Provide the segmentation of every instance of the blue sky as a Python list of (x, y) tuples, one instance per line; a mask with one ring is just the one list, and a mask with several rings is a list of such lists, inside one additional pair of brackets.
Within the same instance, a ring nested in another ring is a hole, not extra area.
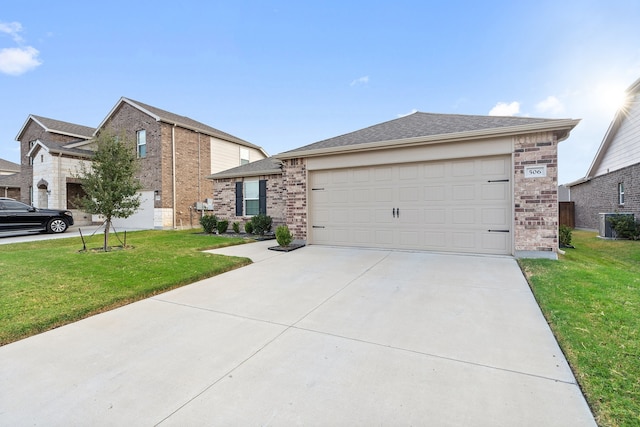
[(560, 183), (574, 181), (585, 174), (615, 112), (622, 92), (640, 76), (640, 4), (637, 0), (579, 1), (402, 1), (200, 1), (163, 2), (118, 0), (109, 2), (51, 1), (4, 2), (0, 15), (0, 158), (19, 163), (19, 148), (14, 139), (30, 113), (89, 126), (97, 126), (122, 95), (194, 119), (261, 146), (271, 155), (395, 118), (413, 111), (461, 114), (490, 114), (583, 119), (569, 139), (560, 144)]

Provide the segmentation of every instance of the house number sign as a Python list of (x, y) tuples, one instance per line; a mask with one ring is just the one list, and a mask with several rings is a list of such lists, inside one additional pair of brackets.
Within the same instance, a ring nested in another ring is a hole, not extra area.
[(534, 166), (525, 166), (524, 170), (524, 174), (525, 178), (535, 178), (546, 177), (547, 175), (547, 166), (545, 165), (538, 165)]

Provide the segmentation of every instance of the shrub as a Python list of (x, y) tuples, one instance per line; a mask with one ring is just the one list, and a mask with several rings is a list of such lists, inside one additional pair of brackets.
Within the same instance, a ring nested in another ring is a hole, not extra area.
[(232, 224), (232, 228), (234, 232), (234, 233), (239, 234), (240, 232), (240, 227), (238, 222), (233, 222)]
[(569, 247), (571, 246), (572, 234), (572, 229), (569, 227), (565, 225), (560, 225), (559, 230), (559, 242), (561, 247)]
[(253, 234), (254, 228), (253, 224), (250, 220), (249, 222), (245, 223), (244, 228), (246, 233), (249, 234)]
[(222, 234), (226, 232), (228, 228), (229, 222), (228, 220), (220, 220), (222, 221), (218, 221), (217, 224), (216, 229), (217, 227), (218, 234)]
[(272, 223), (272, 219), (270, 216), (263, 214), (259, 214), (252, 217), (251, 222), (253, 225), (253, 230), (255, 234), (262, 236), (267, 232), (271, 231)]
[(218, 221), (216, 216), (214, 215), (203, 215), (200, 219), (200, 224), (201, 224), (203, 228), (205, 233), (212, 234), (216, 228), (217, 224)]
[(279, 245), (283, 247), (289, 246), (293, 239), (293, 237), (289, 230), (287, 225), (281, 225), (276, 228), (276, 239)]
[(637, 240), (640, 238), (640, 223), (636, 222), (632, 215), (626, 215), (618, 214), (612, 216), (608, 218), (609, 223), (611, 224), (611, 228), (615, 231), (617, 238), (625, 238)]

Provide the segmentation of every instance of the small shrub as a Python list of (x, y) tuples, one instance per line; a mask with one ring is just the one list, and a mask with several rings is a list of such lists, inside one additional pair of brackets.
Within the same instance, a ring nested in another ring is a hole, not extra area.
[(572, 229), (569, 227), (565, 225), (560, 225), (559, 230), (559, 242), (561, 247), (571, 247), (572, 233)]
[(233, 222), (232, 224), (232, 228), (234, 232), (234, 233), (239, 234), (240, 232), (240, 227), (238, 222)]
[(271, 231), (272, 223), (272, 219), (270, 216), (263, 214), (259, 214), (252, 217), (251, 221), (253, 225), (253, 230), (256, 235), (262, 236), (266, 233)]
[(640, 223), (636, 222), (636, 221), (632, 215), (626, 215), (618, 214), (612, 216), (608, 218), (611, 227), (616, 234), (616, 238), (620, 238), (638, 240), (640, 237)]
[(244, 228), (246, 233), (249, 234), (253, 234), (254, 228), (253, 224), (250, 220), (249, 222), (245, 223)]
[(228, 220), (220, 220), (222, 221), (218, 221), (217, 224), (216, 229), (217, 227), (218, 234), (222, 234), (226, 232), (228, 228), (229, 222)]
[(212, 234), (216, 228), (217, 224), (218, 221), (216, 216), (214, 215), (203, 215), (200, 219), (200, 224), (201, 224), (203, 228), (205, 233)]
[(281, 225), (276, 228), (276, 233), (275, 231), (277, 241), (280, 246), (285, 247), (289, 246), (293, 239), (293, 237), (287, 225)]

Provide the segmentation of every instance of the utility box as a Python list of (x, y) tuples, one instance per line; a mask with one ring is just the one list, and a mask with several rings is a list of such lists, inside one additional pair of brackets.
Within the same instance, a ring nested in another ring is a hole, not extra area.
[(634, 213), (599, 213), (599, 237), (606, 238), (616, 238), (615, 231), (613, 230), (609, 221), (609, 218), (619, 215), (627, 215), (634, 219)]

